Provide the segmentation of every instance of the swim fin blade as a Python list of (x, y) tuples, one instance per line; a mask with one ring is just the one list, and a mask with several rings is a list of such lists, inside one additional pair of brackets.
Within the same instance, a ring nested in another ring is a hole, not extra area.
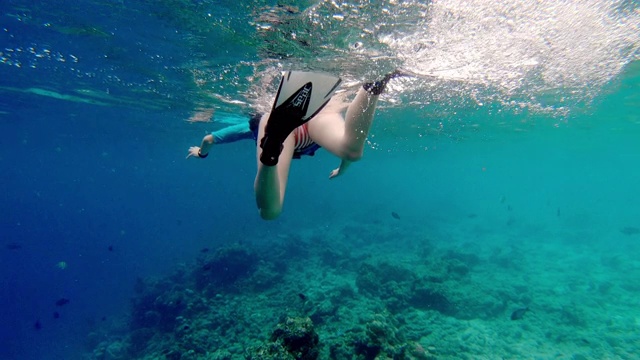
[(270, 166), (276, 165), (283, 146), (283, 142), (293, 130), (311, 120), (329, 101), (341, 82), (341, 78), (326, 74), (296, 71), (288, 71), (283, 74), (273, 107), (268, 119), (265, 129), (265, 134), (260, 143), (262, 150), (260, 161), (264, 164)]

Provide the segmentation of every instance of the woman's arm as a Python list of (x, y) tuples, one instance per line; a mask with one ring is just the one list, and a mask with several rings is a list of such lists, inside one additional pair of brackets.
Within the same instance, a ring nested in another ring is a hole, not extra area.
[(214, 142), (214, 136), (211, 134), (204, 136), (200, 147), (196, 146), (189, 147), (187, 158), (192, 157), (197, 157), (204, 158), (208, 155), (209, 149), (213, 146)]
[(220, 144), (233, 142), (245, 139), (253, 139), (253, 135), (249, 127), (248, 121), (243, 123), (226, 127), (218, 131), (212, 133), (204, 137), (200, 146), (194, 146), (190, 147), (187, 157), (198, 157), (203, 158), (207, 156), (209, 151), (214, 144)]

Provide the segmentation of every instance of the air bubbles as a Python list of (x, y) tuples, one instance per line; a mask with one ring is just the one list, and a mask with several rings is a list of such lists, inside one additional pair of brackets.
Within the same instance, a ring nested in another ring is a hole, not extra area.
[[(640, 42), (636, 34), (640, 24), (640, 13), (624, 13), (616, 10), (616, 5), (602, 0), (587, 0), (575, 3), (568, 3), (546, 0), (525, 3), (515, 0), (488, 2), (481, 0), (453, 0), (444, 2), (431, 2), (428, 19), (413, 18), (405, 21), (416, 25), (378, 35), (379, 40), (390, 47), (403, 62), (403, 67), (418, 73), (432, 75), (440, 80), (452, 82), (452, 88), (483, 89), (474, 100), (478, 104), (498, 101), (505, 104), (512, 98), (534, 99), (523, 105), (531, 109), (566, 109), (556, 94), (546, 96), (544, 105), (538, 104), (538, 94), (545, 94), (550, 89), (559, 89), (558, 94), (565, 92), (571, 99), (563, 103), (575, 104), (588, 102), (636, 56), (640, 50)], [(414, 91), (429, 90), (413, 87)], [(393, 15), (398, 10), (391, 7)]]

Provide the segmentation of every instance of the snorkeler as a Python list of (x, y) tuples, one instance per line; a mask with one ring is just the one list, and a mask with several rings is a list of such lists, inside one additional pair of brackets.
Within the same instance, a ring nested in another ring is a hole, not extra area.
[(331, 107), (325, 107), (340, 84), (341, 79), (329, 75), (303, 72), (289, 71), (284, 73), (280, 85), (271, 113), (252, 117), (249, 122), (227, 127), (204, 137), (201, 146), (190, 146), (187, 157), (206, 158), (212, 145), (232, 142), (244, 139), (255, 139), (256, 143), (258, 168), (254, 184), (257, 205), (262, 218), (268, 220), (277, 218), (282, 210), (291, 160), (304, 155), (313, 155), (321, 146), (342, 160), (340, 165), (330, 173), (330, 179), (344, 174), (351, 163), (359, 160), (363, 154), (365, 142), (372, 123), (376, 106), (379, 96), (384, 90), (388, 80), (403, 75), (399, 70), (389, 74), (379, 81), (365, 83), (349, 106), (344, 117), (339, 110)]

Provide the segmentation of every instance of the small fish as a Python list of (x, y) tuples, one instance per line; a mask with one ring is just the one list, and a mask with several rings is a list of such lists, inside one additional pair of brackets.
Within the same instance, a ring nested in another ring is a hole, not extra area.
[(201, 253), (205, 253), (209, 252), (209, 248), (205, 248), (207, 247), (204, 248), (200, 250)]
[(21, 244), (16, 242), (13, 242), (6, 245), (6, 249), (11, 250), (17, 250), (22, 249), (22, 245)]
[(40, 330), (42, 329), (42, 325), (40, 321), (41, 320), (36, 320), (36, 322), (34, 324), (34, 329), (36, 330)]
[(298, 293), (298, 297), (303, 301), (306, 301), (308, 299), (306, 295), (302, 293)]
[(113, 252), (114, 250), (114, 249), (113, 245), (109, 245), (108, 247), (108, 251)]
[(561, 217), (559, 216), (561, 215), (560, 208), (557, 208), (557, 212), (556, 213), (557, 217)]
[(640, 234), (640, 228), (632, 227), (625, 227), (620, 230), (623, 234), (630, 236), (633, 235)]
[(400, 220), (400, 218), (399, 214), (395, 212), (391, 212), (392, 217), (398, 220)]
[(66, 298), (61, 298), (55, 302), (56, 306), (63, 306), (71, 302), (70, 301), (70, 300)]
[(477, 218), (477, 214), (472, 213), (470, 214), (469, 215), (468, 213), (467, 218), (472, 219)]
[(529, 311), (529, 308), (527, 307), (523, 308), (517, 309), (511, 314), (511, 320), (519, 320), (523, 318), (525, 314), (525, 313)]
[(277, 7), (285, 10), (290, 14), (298, 14), (300, 11), (297, 7), (293, 6), (285, 5), (278, 4)]
[(55, 319), (61, 318), (60, 317), (60, 313), (56, 311), (56, 312), (53, 313), (54, 320)]

